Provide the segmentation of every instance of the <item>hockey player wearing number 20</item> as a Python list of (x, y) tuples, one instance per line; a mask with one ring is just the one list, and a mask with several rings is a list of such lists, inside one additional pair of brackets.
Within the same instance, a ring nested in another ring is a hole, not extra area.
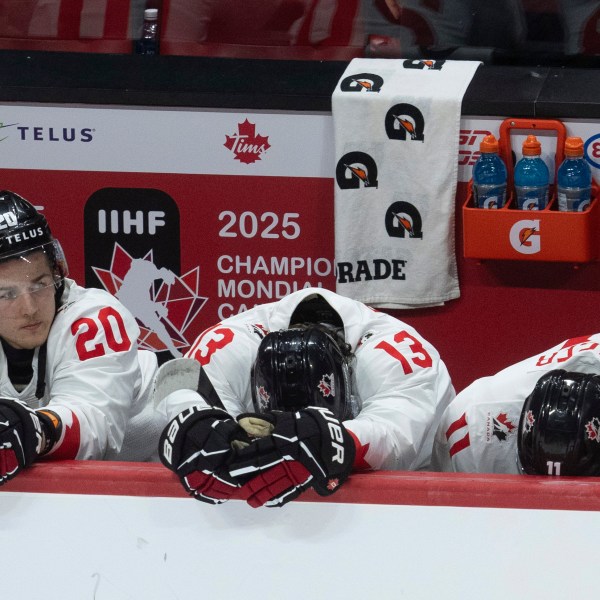
[(568, 476), (600, 476), (600, 333), (567, 340), (539, 354), (512, 365), (491, 376), (478, 379), (460, 392), (446, 410), (435, 436), (432, 465), (435, 470), (465, 472)]
[(45, 217), (28, 201), (12, 191), (0, 191), (0, 484), (4, 483), (40, 457), (51, 459), (101, 459), (142, 460), (150, 459), (161, 428), (153, 420), (152, 407), (146, 401), (150, 395), (150, 385), (156, 366), (155, 355), (137, 350), (138, 326), (134, 318), (112, 295), (100, 290), (83, 288), (67, 277), (68, 269), (60, 244), (52, 235)]
[(335, 492), (354, 469), (418, 470), (428, 468), (435, 425), (454, 393), (449, 374), (436, 349), (407, 324), (361, 303), (320, 288), (308, 288), (226, 319), (201, 333), (182, 361), (197, 360), (208, 386), (202, 384), (195, 389), (176, 389), (157, 399), (158, 409), (168, 421), (159, 443), (159, 453), (162, 463), (177, 474), (184, 488), (197, 499), (214, 505), (225, 501), (235, 493), (254, 507), (284, 505), (310, 487), (323, 496)]

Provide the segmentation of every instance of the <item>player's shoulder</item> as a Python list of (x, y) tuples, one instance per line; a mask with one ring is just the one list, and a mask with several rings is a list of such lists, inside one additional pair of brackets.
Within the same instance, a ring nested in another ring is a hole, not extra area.
[(487, 377), (478, 380), (458, 393), (445, 409), (439, 428), (442, 434), (450, 441), (458, 435), (465, 435), (468, 431), (473, 443), (479, 440), (488, 443), (493, 441), (493, 436), (501, 437), (501, 432), (511, 433), (517, 429), (524, 399), (521, 395), (516, 395), (509, 390), (504, 393), (498, 393), (498, 389), (494, 389), (492, 377)]
[(248, 313), (240, 314), (223, 320), (207, 328), (199, 335), (199, 339), (206, 337), (221, 337), (225, 331), (229, 331), (237, 338), (241, 337), (256, 338), (260, 340), (269, 333), (266, 321), (262, 315), (258, 314), (254, 311), (248, 311)]
[(407, 360), (416, 360), (415, 364), (422, 367), (431, 366), (438, 363), (440, 358), (438, 350), (412, 326), (392, 316), (385, 313), (374, 312), (360, 324), (360, 328), (355, 329), (356, 336), (351, 340), (354, 352), (358, 360), (371, 360), (373, 356), (380, 357), (385, 363), (402, 365)]
[(474, 381), (465, 388), (458, 392), (446, 408), (444, 414), (444, 421), (450, 422), (460, 418), (464, 414), (477, 411), (477, 406), (484, 403), (489, 404), (497, 401), (493, 393), (493, 377), (484, 377)]

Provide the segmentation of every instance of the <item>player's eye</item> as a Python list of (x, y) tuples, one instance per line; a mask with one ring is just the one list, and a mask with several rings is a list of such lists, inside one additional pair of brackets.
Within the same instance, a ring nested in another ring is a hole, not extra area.
[(48, 285), (40, 281), (41, 282), (36, 282), (34, 283), (30, 286), (28, 291), (31, 293), (39, 292), (39, 291), (44, 289), (49, 286)]
[(0, 301), (7, 301), (14, 300), (17, 296), (18, 295), (15, 289), (3, 289), (1, 290), (0, 291)]

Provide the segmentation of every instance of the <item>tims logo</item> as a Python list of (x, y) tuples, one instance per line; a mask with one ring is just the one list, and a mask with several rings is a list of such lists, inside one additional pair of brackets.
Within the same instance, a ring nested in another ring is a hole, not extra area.
[(344, 78), (340, 84), (340, 90), (343, 92), (362, 92), (364, 93), (379, 92), (383, 85), (384, 81), (382, 77), (376, 74), (370, 73), (359, 73), (361, 74), (352, 75)]
[(385, 128), (388, 139), (424, 141), (424, 131), (425, 123), (424, 118), (420, 110), (413, 105), (404, 103), (393, 105), (388, 111), (385, 118)]
[(378, 184), (377, 178), (378, 172), (377, 166), (373, 158), (369, 155), (360, 151), (355, 151), (346, 154), (339, 159), (336, 168), (336, 181), (340, 189), (357, 189), (362, 187), (377, 188)]
[(271, 146), (268, 141), (268, 136), (264, 136), (256, 134), (256, 126), (246, 119), (243, 123), (238, 123), (238, 132), (231, 135), (226, 135), (226, 141), (223, 145), (235, 155), (235, 159), (245, 164), (251, 164), (261, 159), (262, 157)]

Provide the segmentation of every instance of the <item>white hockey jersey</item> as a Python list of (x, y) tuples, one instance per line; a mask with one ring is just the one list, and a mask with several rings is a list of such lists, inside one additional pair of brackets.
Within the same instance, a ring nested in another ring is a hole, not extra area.
[(67, 278), (61, 305), (51, 326), (47, 343), (47, 351), (44, 396), (38, 399), (35, 395), (39, 368), (38, 360), (39, 348), (35, 352), (33, 360), (33, 378), (20, 393), (13, 386), (8, 375), (7, 359), (0, 345), (0, 396), (20, 399), (33, 408), (47, 407), (60, 416), (63, 423), (63, 435), (48, 457), (70, 459), (93, 459), (146, 460), (156, 453), (160, 426), (154, 422), (153, 407), (147, 402), (157, 362), (153, 353), (137, 351), (139, 328), (134, 318), (114, 296), (102, 290), (81, 287)]
[[(448, 403), (455, 395), (448, 372), (436, 349), (407, 324), (384, 313), (373, 310), (361, 303), (320, 288), (307, 288), (291, 294), (279, 301), (261, 305), (225, 320), (203, 332), (188, 351), (187, 356), (200, 362), (229, 413), (234, 416), (244, 412), (254, 412), (251, 389), (251, 371), (261, 339), (269, 332), (288, 328), (291, 316), (300, 302), (315, 294), (321, 295), (342, 318), (346, 342), (350, 344), (354, 353), (355, 396), (362, 407), (357, 417), (344, 423), (357, 441), (357, 468), (417, 470), (428, 467), (435, 426)], [(202, 401), (198, 394), (190, 390), (179, 390), (167, 396), (160, 407), (170, 419), (183, 410)]]
[(600, 333), (589, 336), (569, 339), (538, 355), (526, 359), (508, 367), (494, 375), (476, 380), (457, 395), (447, 408), (435, 436), (431, 469), (443, 471), (516, 474), (520, 472), (517, 466), (517, 435), (520, 416), (525, 399), (533, 390), (536, 383), (543, 374), (554, 369), (600, 374)]

